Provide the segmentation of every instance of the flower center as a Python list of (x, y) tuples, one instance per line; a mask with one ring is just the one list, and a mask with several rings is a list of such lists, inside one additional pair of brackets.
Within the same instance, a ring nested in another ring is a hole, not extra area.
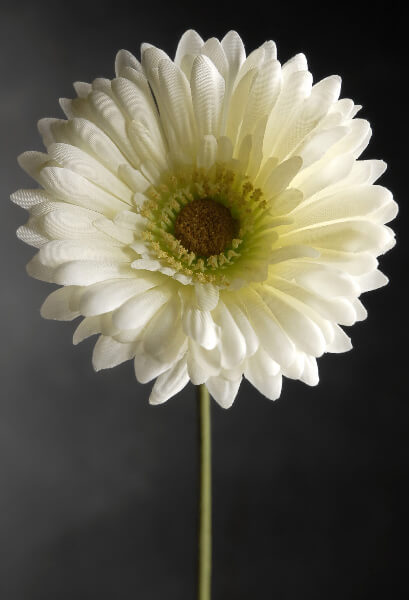
[(247, 176), (220, 163), (215, 163), (211, 168), (205, 169), (188, 165), (162, 175), (161, 181), (149, 188), (145, 193), (146, 200), (140, 205), (138, 194), (135, 199), (137, 211), (144, 220), (145, 229), (141, 233), (142, 243), (135, 242), (132, 247), (141, 257), (132, 263), (133, 268), (154, 268), (184, 283), (209, 283), (224, 288), (237, 289), (249, 281), (262, 281), (266, 279), (271, 249), (278, 237), (276, 220), (271, 213), (271, 204), (264, 196), (262, 189), (253, 185)]
[(231, 246), (233, 239), (237, 233), (238, 229), (238, 221), (233, 218), (229, 209), (225, 206), (209, 198), (202, 198), (194, 200), (182, 208), (175, 221), (175, 236), (188, 251), (193, 252), (199, 256), (208, 257), (222, 253)]

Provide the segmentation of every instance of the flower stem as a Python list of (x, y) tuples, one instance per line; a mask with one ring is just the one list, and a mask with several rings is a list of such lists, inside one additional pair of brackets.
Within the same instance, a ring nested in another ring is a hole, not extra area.
[(200, 483), (199, 502), (199, 514), (198, 567), (198, 600), (211, 600), (211, 579), (212, 545), (212, 517), (211, 512), (212, 506), (211, 495), (212, 497), (211, 484), (211, 427), (210, 404), (209, 394), (206, 386), (203, 384), (198, 387), (199, 438)]

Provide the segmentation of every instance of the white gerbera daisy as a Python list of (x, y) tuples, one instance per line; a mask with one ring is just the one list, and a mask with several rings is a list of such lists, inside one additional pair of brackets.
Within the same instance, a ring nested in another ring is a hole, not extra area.
[(44, 119), (38, 124), (48, 153), (28, 152), (19, 157), (21, 166), (41, 185), (39, 189), (17, 191), (11, 199), (31, 212), (28, 223), (17, 231), (19, 238), (40, 249), (27, 267), (31, 276), (63, 286), (49, 295), (42, 307), (43, 317), (62, 320), (84, 317), (74, 334), (74, 344), (93, 334), (100, 334), (93, 353), (93, 365), (98, 371), (134, 358), (136, 378), (143, 383), (156, 378), (149, 402), (162, 403), (191, 382), (205, 385), (219, 404), (227, 409), (235, 399), (243, 374), (263, 395), (275, 400), (280, 394), (283, 375), (314, 385), (318, 382), (316, 358), (324, 353), (350, 350), (350, 340), (340, 327), (365, 318), (366, 312), (358, 298), (362, 292), (384, 285), (388, 281), (377, 269), (376, 257), (394, 246), (394, 234), (385, 224), (396, 216), (397, 208), (388, 189), (373, 184), (386, 168), (379, 160), (357, 161), (372, 135), (367, 121), (354, 118), (359, 108), (349, 99), (339, 100), (341, 78), (332, 75), (314, 85), (303, 54), (280, 66), (273, 41), (266, 42), (247, 57), (239, 34), (230, 31), (221, 42), (214, 37), (204, 42), (196, 32), (188, 31), (181, 37), (174, 61), (158, 48), (143, 43), (141, 63), (124, 49), (116, 57), (116, 79), (74, 84), (78, 98), (60, 101), (68, 120)]

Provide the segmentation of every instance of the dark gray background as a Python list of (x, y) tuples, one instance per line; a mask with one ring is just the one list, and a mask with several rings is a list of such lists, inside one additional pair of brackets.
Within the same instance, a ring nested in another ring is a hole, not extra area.
[(332, 600), (409, 597), (404, 554), (407, 543), (405, 485), (408, 455), (406, 242), (407, 220), (407, 61), (401, 17), (384, 6), (379, 14), (338, 3), (326, 7), (249, 3), (241, 10), (234, 4), (134, 2), (126, 5), (120, 0), (110, 4), (83, 2), (55, 3), (19, 1), (2, 4), (0, 21), (1, 63), (1, 273), (0, 529), (0, 597), (6, 600), (126, 600), (131, 598), (189, 600), (194, 599), (196, 548), (196, 406), (191, 385), (166, 405), (152, 409), (147, 402), (150, 386), (137, 385), (130, 363), (95, 375), (91, 366), (92, 339), (75, 348), (71, 344), (73, 325), (41, 320), (38, 309), (51, 287), (27, 277), (24, 267), (34, 252), (15, 238), (15, 231), (27, 215), (7, 201), (12, 190), (33, 184), (17, 167), (15, 157), (24, 150), (41, 148), (35, 122), (43, 116), (59, 116), (58, 96), (72, 96), (71, 81), (113, 76), (114, 52), (123, 47), (139, 54), (139, 42), (149, 41), (173, 54), (179, 34), (191, 26), (205, 36), (222, 36), (230, 27), (239, 30), (249, 51), (270, 37), (277, 42), (281, 61), (304, 50), (316, 80), (333, 72), (343, 75), (343, 94), (364, 105), (362, 115), (371, 121), (375, 133), (366, 157), (384, 158), (390, 166), (381, 183), (391, 188), (401, 206), (397, 247), (381, 261), (391, 285), (365, 297), (369, 319), (351, 329), (354, 351), (343, 355), (327, 355), (319, 361), (321, 381), (317, 389), (286, 380), (281, 399), (271, 404), (245, 382), (233, 408), (227, 412), (213, 405), (214, 477), (214, 599)]

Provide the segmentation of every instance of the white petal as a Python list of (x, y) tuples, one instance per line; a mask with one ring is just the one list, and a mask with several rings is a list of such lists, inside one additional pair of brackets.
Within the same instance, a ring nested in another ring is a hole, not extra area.
[(51, 283), (54, 283), (54, 273), (55, 269), (45, 266), (38, 260), (38, 252), (29, 262), (26, 266), (26, 270), (29, 275), (34, 278)]
[(387, 167), (385, 162), (381, 160), (360, 160), (355, 162), (352, 168), (350, 177), (348, 179), (348, 185), (366, 183), (373, 184), (385, 171)]
[(348, 351), (352, 348), (352, 344), (350, 339), (340, 327), (334, 325), (334, 333), (335, 333), (333, 341), (327, 347), (326, 351), (336, 353), (340, 353)]
[(200, 310), (208, 311), (212, 311), (217, 305), (219, 300), (219, 289), (215, 286), (211, 284), (195, 284), (195, 290), (197, 305)]
[(341, 78), (336, 75), (332, 75), (321, 80), (313, 86), (310, 98), (308, 102), (308, 109), (311, 114), (318, 114), (320, 118), (327, 113), (332, 104), (336, 102), (339, 97), (341, 89)]
[(379, 209), (390, 205), (392, 201), (392, 196), (390, 192), (383, 187), (375, 185), (360, 185), (358, 186), (351, 186), (331, 194), (321, 196), (316, 200), (312, 199), (307, 205), (301, 205), (297, 211), (296, 222), (298, 228), (324, 223), (349, 219), (356, 217), (367, 217), (372, 221), (372, 214), (377, 213)]
[(153, 183), (158, 180), (156, 171), (161, 172), (169, 169), (167, 158), (168, 149), (160, 131), (152, 122), (152, 118), (148, 119), (150, 113), (144, 113), (144, 120), (140, 117), (130, 123), (128, 128), (129, 136), (141, 162), (140, 169), (148, 180)]
[(225, 369), (233, 368), (242, 362), (246, 355), (246, 341), (229, 310), (223, 302), (219, 302), (217, 308), (214, 312), (215, 322), (220, 326), (221, 356), (221, 366)]
[(318, 370), (317, 363), (315, 358), (304, 354), (304, 369), (302, 374), (300, 380), (310, 386), (314, 386), (318, 384), (319, 380)]
[(355, 299), (353, 303), (353, 306), (356, 312), (357, 316), (357, 321), (362, 321), (366, 319), (368, 315), (368, 314), (365, 308), (362, 303), (359, 299)]
[[(116, 224), (116, 217), (115, 222), (104, 217), (97, 217), (92, 223), (93, 227), (98, 231), (104, 234), (104, 238), (109, 240), (112, 246), (117, 247), (115, 246), (131, 245), (135, 238), (135, 233), (137, 233), (137, 227), (132, 231)], [(127, 261), (128, 263), (131, 255), (128, 252), (127, 257)]]
[(39, 260), (46, 266), (56, 267), (64, 263), (72, 261), (86, 261), (122, 263), (129, 263), (129, 253), (124, 249), (113, 246), (105, 241), (95, 240), (84, 241), (86, 240), (54, 240), (47, 243), (42, 247), (39, 253)]
[(91, 336), (96, 334), (101, 333), (101, 319), (99, 315), (94, 317), (87, 317), (82, 320), (76, 329), (73, 336), (73, 344), (76, 345), (85, 339)]
[(278, 365), (267, 355), (265, 351), (260, 348), (257, 353), (247, 360), (247, 362), (244, 374), (245, 376), (256, 389), (270, 400), (275, 400), (281, 395), (282, 380), (282, 376)]
[(180, 39), (177, 48), (174, 61), (176, 65), (180, 67), (183, 57), (187, 54), (192, 54), (194, 55), (199, 53), (204, 43), (202, 37), (194, 30), (190, 29), (185, 32)]
[(218, 377), (211, 377), (207, 380), (206, 385), (211, 395), (221, 407), (226, 409), (231, 407), (234, 401), (239, 389), (241, 381), (241, 378), (234, 381), (230, 381), (220, 376)]
[(317, 312), (325, 319), (346, 325), (352, 325), (356, 320), (356, 314), (351, 302), (344, 298), (334, 297), (336, 298), (329, 298), (315, 292), (315, 290), (308, 290), (298, 285), (293, 281), (289, 281), (276, 277), (269, 279), (269, 285), (278, 290), (295, 298)]
[(275, 155), (282, 161), (288, 151), (288, 146), (287, 137), (290, 132), (291, 123), (293, 119), (306, 97), (310, 95), (312, 84), (312, 76), (307, 70), (302, 70), (292, 73), (287, 79), (283, 70), (282, 74), (283, 80), (282, 89), (273, 109), (270, 114), (266, 129), (263, 151), (267, 156)]
[[(242, 120), (250, 90), (252, 83), (257, 72), (255, 68), (251, 68), (250, 70), (246, 71), (245, 75), (237, 78), (238, 83), (235, 87), (229, 104), (227, 118), (226, 131), (227, 137), (231, 139), (234, 144), (239, 133), (238, 126)], [(248, 59), (247, 59), (240, 70), (240, 73), (244, 69)]]
[(137, 194), (145, 192), (149, 187), (150, 183), (142, 173), (138, 170), (126, 164), (121, 164), (118, 170), (119, 175), (135, 193), (133, 198), (133, 202), (136, 206), (140, 206), (142, 204), (138, 201), (136, 201)]
[(248, 172), (249, 168), (249, 161), (253, 145), (253, 137), (249, 134), (244, 137), (241, 141), (236, 144), (239, 149), (237, 153), (237, 160), (240, 166), (240, 170), (243, 172)]
[(50, 145), (48, 149), (49, 155), (53, 159), (63, 167), (74, 172), (90, 181), (124, 202), (128, 204), (132, 204), (132, 191), (119, 178), (114, 175), (96, 159), (86, 152), (77, 147), (64, 143), (56, 143)]
[(115, 71), (117, 77), (123, 76), (124, 70), (127, 68), (131, 68), (137, 71), (141, 71), (141, 66), (139, 62), (129, 51), (123, 49), (117, 52), (115, 63)]
[(237, 325), (241, 332), (246, 344), (246, 355), (249, 356), (253, 355), (257, 350), (259, 346), (259, 341), (255, 332), (247, 317), (244, 313), (235, 302), (234, 299), (232, 302), (228, 302), (227, 306)]
[(308, 169), (303, 169), (294, 180), (293, 185), (299, 188), (303, 193), (306, 199), (323, 190), (325, 191), (328, 187), (347, 177), (354, 165), (354, 157), (350, 154), (343, 154), (325, 162), (321, 165), (319, 169), (314, 166)]
[(291, 76), (292, 74), (301, 71), (305, 71), (308, 69), (308, 65), (306, 57), (303, 53), (298, 53), (298, 54), (293, 56), (293, 57), (283, 64), (283, 74), (287, 81)]
[(294, 358), (295, 346), (277, 322), (271, 312), (267, 308), (259, 296), (253, 292), (247, 291), (245, 302), (248, 315), (251, 323), (260, 342), (260, 344), (273, 360), (279, 364), (284, 366), (290, 364)]
[(396, 202), (392, 199), (392, 195), (389, 201), (385, 203), (385, 204), (375, 211), (371, 213), (370, 218), (375, 222), (379, 224), (383, 224), (388, 223), (396, 217), (399, 211), (399, 208)]
[(95, 90), (103, 92), (109, 96), (113, 95), (112, 94), (111, 80), (107, 79), (108, 78), (96, 77), (92, 82), (90, 91), (94, 91)]
[(268, 116), (280, 93), (281, 81), (281, 66), (279, 62), (275, 60), (271, 60), (264, 64), (260, 69), (254, 79), (251, 87), (243, 119), (240, 135), (240, 140), (248, 133), (252, 133), (258, 121), (263, 117)]
[(56, 290), (47, 297), (41, 308), (41, 316), (47, 319), (52, 319), (64, 321), (70, 321), (80, 315), (79, 310), (73, 310), (70, 303), (73, 293), (77, 291), (76, 286), (67, 286)]
[(107, 169), (116, 175), (119, 166), (127, 160), (111, 139), (97, 126), (93, 123), (83, 118), (75, 118), (69, 121), (59, 120), (50, 120), (40, 121), (39, 127), (43, 137), (46, 136), (45, 142), (47, 147), (52, 143), (61, 143), (70, 144), (79, 148), (89, 154), (103, 164)]
[(217, 38), (209, 38), (201, 48), (201, 53), (209, 58), (213, 63), (216, 67), (224, 79), (227, 76), (228, 70), (228, 64), (226, 56), (223, 47)]
[(337, 76), (331, 76), (321, 81), (312, 88), (310, 96), (306, 97), (292, 117), (285, 134), (281, 139), (279, 145), (279, 151), (281, 156), (286, 156), (292, 152), (310, 133), (314, 137), (314, 129), (327, 112), (340, 93), (341, 79)]
[(315, 131), (311, 137), (309, 137), (296, 149), (296, 153), (302, 158), (304, 167), (305, 168), (316, 162), (331, 148), (339, 142), (342, 138), (347, 137), (348, 129), (342, 126), (338, 126), (315, 133)]
[(27, 225), (20, 226), (17, 230), (16, 233), (17, 238), (23, 242), (36, 248), (41, 248), (50, 241), (48, 238), (44, 236), (39, 227), (31, 218), (27, 224)]
[(44, 190), (38, 189), (31, 190), (29, 189), (21, 189), (11, 194), (10, 198), (14, 203), (23, 208), (28, 210), (34, 206), (50, 200), (50, 196)]
[(219, 329), (214, 322), (212, 317), (209, 311), (203, 311), (197, 308), (189, 306), (186, 306), (183, 311), (182, 321), (184, 332), (191, 338), (201, 346), (209, 350), (214, 348), (218, 342), (220, 333)]
[(42, 227), (45, 234), (50, 238), (56, 240), (72, 240), (76, 239), (91, 240), (107, 240), (106, 236), (95, 227), (95, 220), (99, 218), (99, 215), (89, 210), (60, 202), (62, 203), (56, 203), (56, 208), (45, 214), (42, 220)]
[(320, 248), (348, 252), (364, 252), (369, 251), (378, 252), (382, 250), (393, 237), (387, 229), (362, 218), (356, 218), (348, 220), (319, 224), (292, 231), (281, 235), (281, 242), (293, 244), (310, 245)]
[(291, 364), (286, 367), (282, 369), (282, 373), (285, 377), (297, 380), (301, 377), (304, 370), (304, 354), (298, 351), (295, 355), (293, 360)]
[(294, 262), (290, 265), (283, 266), (279, 264), (276, 268), (277, 274), (289, 281), (293, 280), (300, 285), (314, 292), (330, 298), (339, 296), (356, 297), (360, 294), (360, 287), (355, 283), (354, 278), (345, 273), (340, 270), (318, 264), (305, 262)]
[(193, 109), (197, 125), (199, 136), (210, 134), (217, 136), (219, 132), (221, 113), (223, 102), (225, 84), (224, 80), (210, 59), (204, 55), (199, 55), (194, 59), (190, 82), (192, 95)]
[(143, 340), (143, 348), (146, 353), (163, 362), (167, 362), (176, 361), (182, 353), (185, 353), (187, 345), (185, 336), (182, 329), (180, 316), (181, 312), (181, 303), (177, 295), (169, 300), (156, 314), (151, 320), (144, 331)]
[(18, 163), (23, 170), (29, 175), (35, 179), (37, 179), (41, 170), (48, 164), (46, 163), (52, 162), (47, 154), (39, 152), (33, 151), (27, 151), (18, 156)]
[(360, 287), (361, 291), (365, 292), (377, 289), (384, 286), (388, 284), (388, 279), (380, 270), (375, 270), (371, 272), (360, 276), (355, 279)]
[(110, 337), (102, 336), (101, 334), (94, 348), (92, 360), (95, 371), (98, 371), (102, 369), (111, 368), (133, 358), (135, 354), (135, 344), (132, 343), (128, 344), (123, 344), (116, 341)]
[(285, 190), (275, 197), (272, 204), (272, 211), (276, 217), (283, 215), (287, 215), (290, 213), (302, 203), (303, 199), (303, 194), (299, 189), (290, 188)]
[(218, 151), (217, 160), (221, 162), (228, 163), (231, 161), (233, 153), (233, 146), (232, 142), (229, 138), (225, 136), (221, 136), (218, 140)]
[(149, 86), (148, 82), (142, 73), (135, 74), (131, 81), (122, 77), (113, 80), (112, 87), (116, 98), (121, 107), (125, 112), (130, 120), (136, 123), (141, 123), (149, 132), (152, 139), (161, 148), (162, 154), (164, 149), (164, 140), (158, 111)]
[(134, 276), (128, 266), (124, 266), (120, 264), (106, 264), (94, 261), (87, 261), (74, 261), (65, 263), (56, 269), (53, 278), (55, 283), (62, 285), (90, 285), (107, 279), (122, 278), (129, 278)]
[(293, 260), (299, 258), (317, 258), (320, 256), (320, 252), (313, 248), (308, 246), (295, 245), (291, 246), (285, 246), (281, 248), (275, 249), (272, 253), (271, 257), (270, 264), (275, 264), (279, 263)]
[(59, 98), (59, 104), (67, 118), (70, 119), (74, 118), (77, 115), (74, 111), (72, 106), (73, 102), (71, 99), (65, 98)]
[(157, 99), (160, 106), (168, 118), (163, 119), (163, 123), (167, 130), (169, 142), (173, 130), (179, 143), (185, 148), (187, 153), (191, 153), (194, 149), (196, 128), (193, 116), (192, 102), (189, 85), (185, 76), (170, 60), (161, 60), (158, 66), (158, 70), (160, 89), (160, 94)]
[(242, 81), (247, 78), (248, 74), (253, 70), (254, 75), (262, 65), (264, 61), (266, 55), (266, 51), (263, 47), (259, 47), (250, 53), (242, 64), (235, 81), (234, 92), (236, 92), (237, 88), (241, 85)]
[(298, 302), (294, 297), (283, 294), (274, 288), (268, 288), (264, 287), (260, 289), (260, 294), (279, 323), (290, 339), (296, 344), (297, 348), (309, 354), (316, 356), (320, 356), (324, 353), (326, 345), (325, 339), (323, 333), (316, 323), (307, 316), (305, 308), (303, 311), (303, 304)]
[(106, 192), (83, 177), (65, 168), (47, 167), (41, 171), (39, 181), (50, 194), (68, 203), (80, 206), (109, 216), (113, 216), (120, 211), (126, 209), (127, 204)]
[(352, 152), (355, 159), (358, 158), (368, 144), (372, 133), (369, 123), (363, 119), (354, 119), (350, 124), (350, 131), (337, 145), (332, 148), (331, 152), (334, 153)]
[(171, 367), (171, 363), (163, 362), (156, 359), (142, 352), (139, 352), (139, 345), (137, 348), (134, 364), (135, 375), (139, 383), (146, 383), (166, 372)]
[(131, 279), (109, 280), (94, 284), (88, 287), (82, 295), (80, 306), (81, 313), (86, 316), (91, 316), (100, 314), (117, 309), (121, 305), (130, 298), (146, 291), (156, 286), (159, 282), (152, 277), (147, 276), (145, 277), (136, 277)]
[(220, 376), (229, 381), (235, 381), (241, 378), (242, 378), (243, 373), (244, 363), (242, 363), (233, 368), (225, 369), (221, 369), (220, 372)]
[(360, 275), (373, 270), (376, 268), (378, 263), (375, 257), (370, 252), (351, 253), (320, 248), (319, 255), (316, 261), (330, 266), (334, 266), (337, 270), (342, 270), (351, 275)]
[(66, 121), (61, 119), (51, 118), (43, 118), (38, 121), (37, 126), (39, 132), (42, 138), (45, 147), (47, 148), (50, 144), (55, 142), (56, 140), (53, 130), (54, 126), (59, 124), (60, 126), (65, 127)]
[(127, 125), (125, 117), (119, 107), (111, 96), (99, 90), (91, 93), (87, 101), (92, 112), (92, 116), (90, 120), (97, 124), (110, 138), (118, 147), (122, 153), (133, 166), (138, 166), (138, 157), (133, 148), (129, 140), (127, 133)]
[(162, 60), (166, 60), (170, 61), (169, 56), (162, 50), (157, 48), (150, 44), (144, 43), (141, 45), (141, 49), (142, 65), (144, 70), (147, 75), (152, 78), (157, 70), (159, 66), (159, 62)]
[(131, 263), (131, 267), (136, 270), (147, 270), (153, 272), (158, 271), (170, 276), (174, 275), (174, 270), (167, 267), (163, 267), (161, 262), (155, 259), (143, 258), (135, 260)]
[(228, 64), (228, 81), (230, 86), (234, 85), (234, 80), (238, 72), (246, 57), (244, 46), (242, 41), (238, 33), (234, 31), (229, 31), (224, 37), (221, 42)]
[(212, 167), (216, 160), (218, 145), (216, 140), (213, 135), (207, 135), (200, 141), (197, 156), (197, 166), (200, 168), (208, 169)]
[(135, 329), (144, 327), (147, 323), (169, 299), (172, 293), (172, 288), (169, 286), (160, 286), (142, 293), (132, 298), (127, 301), (113, 313), (113, 323), (120, 329)]
[(212, 350), (207, 350), (199, 345), (191, 339), (189, 339), (188, 346), (187, 364), (189, 376), (194, 385), (199, 385), (207, 381), (210, 376), (217, 375), (221, 372), (220, 360), (220, 351), (217, 347)]
[(128, 229), (132, 231), (136, 231), (140, 236), (145, 229), (148, 221), (143, 217), (139, 214), (137, 214), (128, 210), (125, 210), (115, 216), (114, 223), (122, 228)]
[(299, 157), (292, 157), (281, 164), (273, 170), (265, 185), (265, 193), (268, 198), (275, 196), (287, 188), (290, 183), (302, 166), (302, 159)]
[(149, 403), (153, 405), (161, 404), (165, 402), (170, 398), (175, 395), (183, 389), (189, 381), (189, 377), (187, 371), (186, 358), (184, 357), (168, 370), (160, 375), (156, 380), (149, 398)]

